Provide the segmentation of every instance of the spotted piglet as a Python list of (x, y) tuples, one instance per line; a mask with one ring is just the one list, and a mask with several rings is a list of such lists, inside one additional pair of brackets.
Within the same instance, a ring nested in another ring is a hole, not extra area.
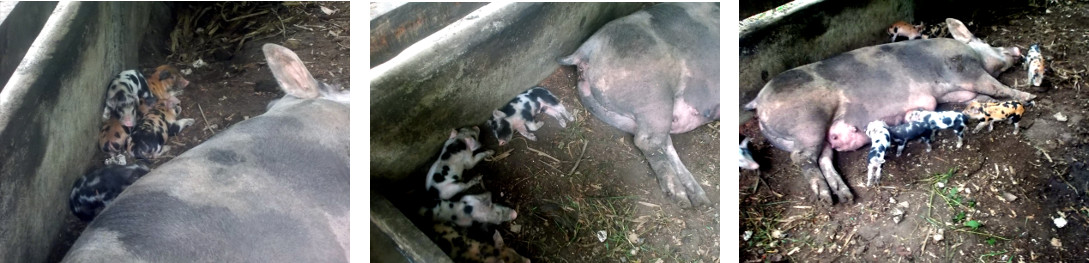
[(485, 158), (493, 155), (495, 151), (489, 150), (477, 152), (481, 146), (478, 140), (479, 128), (475, 126), (469, 128), (462, 128), (455, 130), (451, 130), (450, 136), (444, 144), (440, 157), (431, 167), (427, 175), (425, 189), (429, 192), (435, 192), (438, 197), (443, 200), (448, 200), (457, 194), (480, 182), (480, 177), (469, 179), (462, 175), (464, 171), (470, 169)]
[(1034, 44), (1030, 46), (1029, 51), (1025, 57), (1025, 65), (1027, 68), (1027, 81), (1033, 85), (1038, 87), (1042, 84), (1045, 72), (1045, 61), (1042, 55), (1038, 44)]
[(965, 116), (962, 113), (954, 111), (948, 111), (938, 112), (922, 110), (909, 111), (905, 116), (905, 121), (910, 122), (922, 122), (928, 126), (932, 131), (932, 136), (938, 132), (938, 130), (949, 129), (953, 129), (958, 138), (956, 147), (960, 148), (962, 146), (963, 136), (963, 132), (966, 126)]
[(904, 148), (909, 141), (921, 138), (927, 146), (927, 152), (931, 152), (931, 146), (930, 142), (932, 139), (933, 131), (926, 123), (920, 122), (908, 122), (888, 128), (891, 139), (892, 145), (897, 146), (897, 152), (896, 156), (900, 157)]
[(759, 168), (759, 164), (754, 160), (748, 147), (748, 145), (752, 138), (744, 138), (739, 146), (739, 152), (740, 156), (739, 159), (739, 167), (743, 169), (755, 170)]
[(496, 230), (492, 236), (493, 242), (491, 244), (475, 240), (460, 232), (458, 228), (442, 223), (438, 223), (433, 226), (432, 231), (435, 232), (431, 239), (437, 244), (439, 248), (449, 255), (454, 262), (475, 262), (498, 263), (502, 262), (509, 263), (531, 263), (529, 259), (523, 257), (511, 248), (505, 246), (504, 242), (499, 232)]
[(867, 187), (869, 187), (880, 180), (881, 168), (882, 165), (885, 161), (885, 152), (890, 145), (890, 136), (889, 132), (886, 128), (886, 124), (882, 121), (878, 120), (868, 124), (866, 128), (866, 133), (871, 139), (871, 148), (868, 155), (868, 159), (869, 163), (868, 168)]
[(148, 167), (137, 164), (130, 165), (109, 165), (95, 170), (80, 177), (73, 185), (70, 195), (69, 203), (71, 212), (84, 222), (90, 221), (95, 217), (116, 197), (126, 188), (144, 175), (149, 172)]
[(465, 227), (471, 226), (475, 223), (490, 224), (498, 224), (516, 219), (517, 213), (514, 209), (501, 205), (492, 202), (490, 192), (486, 192), (479, 194), (470, 194), (462, 195), (451, 200), (432, 199), (430, 203), (420, 208), (419, 213), (423, 217), (431, 219), (437, 222), (451, 222), (458, 226)]
[(543, 126), (543, 122), (536, 120), (537, 114), (544, 112), (557, 120), (561, 127), (566, 127), (566, 121), (574, 121), (574, 117), (570, 114), (556, 97), (543, 87), (538, 86), (530, 89), (518, 95), (504, 106), (494, 111), (492, 119), (487, 121), (501, 146), (510, 140), (514, 130), (523, 135), (527, 140), (536, 141), (535, 135), (531, 133)]
[(983, 103), (972, 101), (962, 113), (973, 119), (979, 119), (981, 121), (972, 132), (978, 132), (984, 125), (988, 126), (988, 132), (993, 131), (993, 122), (1005, 120), (1014, 125), (1013, 135), (1017, 135), (1019, 130), (1018, 123), (1025, 111), (1023, 104), (1017, 101), (1012, 101)]

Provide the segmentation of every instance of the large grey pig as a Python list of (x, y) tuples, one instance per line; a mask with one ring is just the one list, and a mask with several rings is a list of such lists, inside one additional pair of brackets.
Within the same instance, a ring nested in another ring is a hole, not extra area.
[(349, 262), (349, 111), (348, 94), (315, 81), (294, 52), (275, 44), (267, 44), (262, 48), (270, 67), (286, 96), (270, 103), (264, 114), (236, 124), (154, 170), (126, 189), (90, 223), (65, 257), (66, 262)]
[(663, 3), (610, 22), (596, 32), (573, 54), (559, 59), (562, 65), (576, 65), (580, 73), (577, 90), (582, 104), (597, 118), (634, 136), (634, 142), (648, 160), (657, 177), (662, 190), (685, 207), (710, 204), (709, 200), (701, 187), (681, 161), (672, 144), (670, 134), (687, 132), (719, 117), (719, 3)]
[(1035, 95), (1011, 89), (994, 78), (1021, 58), (1018, 48), (992, 47), (974, 36), (960, 21), (950, 18), (945, 21), (954, 39), (947, 38), (909, 41), (861, 48), (830, 58), (783, 72), (768, 82), (753, 101), (745, 106), (749, 109), (756, 109), (762, 134), (777, 148), (791, 153), (792, 162), (800, 167), (817, 199), (827, 204), (834, 203), (830, 191), (836, 195), (840, 202), (853, 202), (853, 197), (847, 185), (832, 165), (833, 149), (840, 151), (853, 151), (870, 142), (863, 129), (868, 122), (881, 119), (890, 125), (900, 124), (907, 112), (919, 108), (933, 110), (938, 103), (959, 103), (974, 99), (990, 100), (996, 97), (1031, 100)]

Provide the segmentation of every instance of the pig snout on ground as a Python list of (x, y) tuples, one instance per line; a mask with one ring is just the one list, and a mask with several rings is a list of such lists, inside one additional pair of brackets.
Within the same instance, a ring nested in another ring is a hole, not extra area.
[(90, 223), (66, 255), (63, 262), (348, 262), (350, 242), (349, 107), (345, 93), (315, 81), (295, 53), (281, 46), (266, 43), (263, 50), (269, 66), (287, 95), (270, 103), (266, 113), (240, 122), (160, 166), (130, 186)]
[(719, 92), (719, 8), (717, 3), (663, 3), (610, 22), (596, 32), (571, 55), (558, 60), (562, 65), (575, 65), (581, 74), (577, 86), (578, 94), (584, 107), (599, 120), (633, 135), (636, 146), (644, 155), (657, 177), (660, 188), (683, 207), (707, 205), (711, 203), (702, 188), (682, 162), (672, 144), (670, 134), (686, 132), (718, 118)]
[(919, 108), (932, 110), (940, 103), (960, 103), (979, 98), (1002, 97), (1025, 101), (1035, 98), (1032, 94), (1012, 89), (998, 81), (995, 77), (1019, 60), (1020, 51), (1016, 48), (993, 47), (972, 35), (960, 21), (947, 18), (946, 23), (953, 39), (942, 38), (907, 41), (861, 48), (820, 61), (782, 72), (767, 83), (754, 100), (747, 104), (746, 108), (756, 110), (762, 132), (772, 145), (791, 154), (792, 161), (799, 167), (814, 193), (815, 199), (825, 204), (833, 204), (832, 193), (840, 202), (852, 202), (854, 196), (832, 164), (833, 150), (844, 151), (856, 150), (868, 142), (859, 130), (872, 120), (882, 120), (892, 126), (902, 123), (906, 113)]

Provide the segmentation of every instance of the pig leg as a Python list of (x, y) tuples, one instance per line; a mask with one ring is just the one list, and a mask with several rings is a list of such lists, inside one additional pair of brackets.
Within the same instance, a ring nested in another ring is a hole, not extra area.
[(557, 105), (553, 106), (542, 103), (542, 111), (551, 116), (558, 121), (560, 126), (565, 128), (567, 120), (573, 121), (573, 118), (566, 110), (562, 105)]
[(975, 92), (993, 97), (1013, 98), (1022, 101), (1029, 101), (1034, 99), (1036, 95), (1010, 88), (999, 81), (990, 75), (983, 73), (973, 86)]
[[(834, 168), (832, 160), (833, 153), (833, 149), (832, 145), (826, 143), (821, 155), (819, 164), (824, 176), (824, 178), (830, 188), (836, 195), (841, 202), (853, 202), (853, 196), (846, 184), (842, 179), (842, 177)], [(878, 176), (880, 176), (880, 167), (878, 167)]]
[(702, 189), (681, 161), (672, 143), (669, 133), (671, 122), (671, 112), (653, 109), (649, 109), (649, 113), (642, 114), (638, 120), (640, 124), (634, 138), (635, 145), (641, 150), (656, 174), (660, 186), (665, 193), (676, 201), (679, 201), (682, 207), (690, 207), (706, 205), (711, 203)]
[(527, 130), (527, 126), (530, 126), (529, 121), (523, 119), (519, 119), (510, 122), (511, 127), (520, 134), (527, 139), (531, 141), (536, 141), (536, 136)]
[(472, 168), (478, 163), (482, 160), (493, 155), (494, 154), (494, 150), (485, 150), (487, 151), (480, 152), (473, 155), (472, 159), (471, 159), (465, 164), (464, 169), (465, 170), (471, 169)]

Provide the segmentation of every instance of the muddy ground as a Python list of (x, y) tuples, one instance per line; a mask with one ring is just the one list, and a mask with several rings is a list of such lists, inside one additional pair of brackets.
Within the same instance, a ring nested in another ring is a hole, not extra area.
[[(762, 166), (761, 171), (742, 171), (740, 178), (740, 259), (747, 262), (774, 261), (833, 262), (1078, 262), (1089, 256), (1089, 164), (1089, 136), (1084, 119), (1089, 108), (1089, 88), (1082, 88), (1089, 60), (1089, 2), (1048, 1), (1050, 6), (1031, 7), (996, 19), (1005, 23), (972, 26), (973, 33), (995, 46), (1019, 46), (1024, 51), (1033, 43), (1040, 43), (1049, 68), (1043, 87), (1026, 87), (1026, 71), (1020, 64), (999, 76), (1002, 83), (1038, 95), (1036, 106), (1028, 108), (1018, 136), (1011, 134), (1013, 126), (996, 122), (993, 132), (967, 133), (965, 148), (955, 148), (955, 136), (949, 131), (941, 132), (932, 153), (919, 143), (908, 144), (903, 157), (888, 156), (880, 186), (865, 188), (867, 150), (837, 152), (834, 163), (856, 196), (856, 203), (822, 207), (812, 201), (812, 193), (799, 171), (789, 160), (789, 154), (771, 146), (760, 133), (754, 119), (740, 126), (741, 133), (754, 138), (754, 156)], [(939, 109), (963, 110), (964, 104), (939, 105)], [(1055, 221), (1065, 221), (1065, 225), (1059, 228)], [(929, 25), (942, 21), (922, 21)]]
[[(517, 134), (505, 146), (500, 146), (488, 127), (480, 123), (482, 148), (496, 150), (496, 158), (485, 160), (466, 173), (471, 175), (482, 174), (485, 188), (491, 192), (495, 201), (516, 209), (518, 218), (498, 226), (506, 244), (535, 262), (717, 262), (719, 257), (719, 214), (718, 203), (695, 209), (682, 209), (667, 198), (660, 189), (649, 165), (632, 141), (632, 136), (608, 125), (589, 114), (578, 100), (575, 89), (577, 74), (574, 67), (561, 67), (539, 84), (550, 90), (577, 119), (562, 129), (550, 116), (542, 114), (544, 126), (535, 133), (538, 141), (529, 141)], [(674, 145), (682, 160), (712, 200), (719, 200), (719, 133), (717, 120), (688, 133), (672, 136)], [(382, 192), (388, 196), (419, 195), (427, 172), (425, 166), (418, 174), (394, 185), (372, 190)], [(407, 215), (412, 217), (417, 208), (401, 199), (390, 199)], [(428, 227), (429, 221), (417, 222), (418, 227)], [(599, 231), (604, 231), (604, 241), (600, 241), (597, 236)], [(442, 145), (436, 145), (434, 149), (436, 158)]]
[[(190, 4), (176, 4), (174, 10), (179, 23), (185, 23), (184, 16), (192, 17), (201, 10), (207, 9), (222, 16), (214, 18), (205, 17), (189, 24), (198, 26), (213, 25), (212, 20), (222, 21), (234, 19), (240, 23), (221, 23), (217, 33), (178, 41), (174, 52), (170, 51), (171, 41), (168, 36), (160, 43), (142, 48), (138, 69), (148, 75), (159, 65), (169, 63), (184, 71), (192, 70), (191, 74), (184, 76), (190, 83), (178, 97), (181, 101), (180, 118), (194, 118), (195, 123), (167, 142), (173, 148), (162, 157), (149, 162), (141, 162), (153, 169), (240, 121), (262, 114), (269, 102), (283, 96), (267, 66), (261, 48), (264, 43), (279, 44), (294, 50), (317, 81), (350, 89), (349, 59), (350, 41), (350, 6), (348, 2), (332, 2), (290, 3), (273, 2), (225, 3), (206, 2)], [(58, 262), (86, 226), (74, 216), (70, 216), (64, 232), (50, 257), (49, 262)], [(101, 166), (107, 156), (99, 152), (92, 161)], [(224, 39), (238, 39), (248, 34), (252, 36), (241, 42), (220, 41)], [(194, 67), (193, 62), (198, 59), (208, 64), (201, 67)], [(154, 32), (149, 34), (172, 33), (174, 29), (170, 28), (165, 32)], [(332, 11), (329, 15), (321, 7), (327, 8)], [(274, 29), (265, 25), (277, 24)], [(194, 26), (189, 33), (197, 32)], [(129, 164), (135, 160), (128, 157)], [(235, 19), (250, 14), (256, 15)]]

